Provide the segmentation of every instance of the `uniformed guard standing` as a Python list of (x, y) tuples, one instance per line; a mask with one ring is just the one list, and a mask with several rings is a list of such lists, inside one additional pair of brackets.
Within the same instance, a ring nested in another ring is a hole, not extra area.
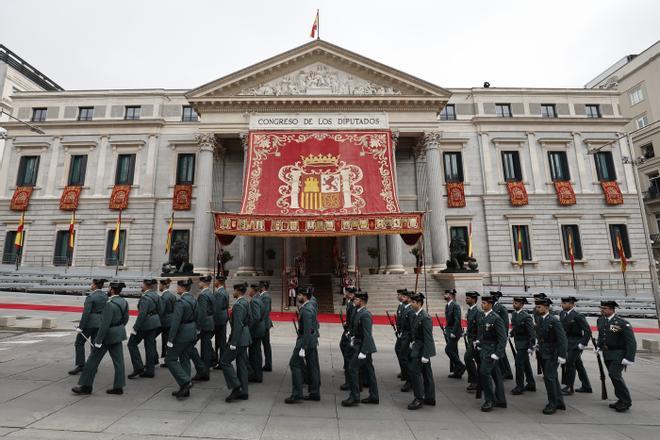
[(561, 391), (560, 383), (557, 372), (558, 365), (562, 365), (566, 362), (567, 350), (567, 341), (564, 329), (559, 320), (556, 316), (550, 314), (549, 307), (553, 302), (548, 298), (540, 298), (535, 301), (536, 309), (540, 317), (538, 327), (536, 331), (543, 368), (544, 381), (548, 397), (548, 403), (543, 410), (544, 414), (554, 414), (558, 409), (562, 410), (566, 409)]
[[(221, 359), (221, 366), (226, 383), (228, 388), (232, 390), (228, 397), (224, 401), (231, 402), (238, 399), (244, 400), (248, 400), (248, 360), (247, 349), (251, 342), (251, 338), (249, 326), (249, 314), (250, 306), (245, 296), (247, 289), (247, 284), (237, 284), (233, 286), (233, 296), (235, 300), (232, 310), (231, 317), (231, 334), (228, 343), (229, 347), (224, 353)], [(236, 370), (232, 364), (234, 360), (236, 361)]]
[[(354, 304), (357, 309), (352, 321), (351, 339), (352, 355), (351, 359), (349, 363), (350, 395), (348, 398), (342, 401), (342, 406), (355, 406), (360, 403), (371, 404), (379, 404), (379, 399), (378, 390), (372, 356), (377, 350), (372, 334), (372, 317), (370, 312), (365, 308), (368, 301), (368, 293), (365, 291), (360, 291), (355, 294)], [(369, 394), (367, 398), (360, 400), (360, 370), (364, 365), (365, 379), (368, 384)]]
[(227, 324), (229, 317), (228, 313), (229, 303), (229, 295), (226, 290), (225, 285), (225, 277), (221, 275), (216, 277), (214, 285), (215, 289), (214, 295), (215, 297), (214, 322), (215, 348), (215, 358), (217, 358), (215, 369), (221, 369), (220, 360), (226, 348), (227, 342)]
[(197, 301), (198, 305), (197, 310), (197, 327), (200, 344), (200, 355), (201, 363), (196, 356), (196, 348), (192, 347), (195, 353), (191, 353), (193, 362), (195, 363), (196, 373), (192, 380), (195, 381), (208, 381), (210, 368), (213, 362), (213, 347), (212, 342), (214, 327), (215, 297), (211, 291), (210, 286), (212, 279), (212, 275), (200, 276), (199, 283), (200, 293), (198, 294)]
[(445, 328), (446, 336), (446, 344), (445, 351), (450, 361), (450, 373), (449, 378), (461, 379), (467, 367), (461, 361), (458, 352), (458, 343), (462, 337), (463, 331), (461, 321), (461, 310), (460, 305), (455, 301), (456, 292), (455, 288), (450, 290), (445, 290), (444, 298), (447, 303), (445, 309), (445, 314), (446, 324)]
[(618, 401), (608, 406), (618, 412), (626, 412), (632, 405), (631, 396), (621, 373), (626, 367), (634, 364), (637, 347), (633, 329), (630, 323), (616, 314), (615, 309), (619, 305), (614, 301), (601, 301), (601, 316), (597, 320), (598, 334), (598, 345), (596, 349), (602, 352), (606, 367), (614, 388)]
[(513, 337), (516, 351), (514, 360), (515, 364), (515, 375), (516, 385), (512, 392), (515, 395), (519, 395), (526, 391), (536, 392), (536, 386), (534, 376), (529, 357), (534, 351), (536, 344), (535, 329), (534, 320), (524, 308), (528, 302), (526, 297), (513, 297), (513, 304), (514, 311), (511, 316), (511, 325), (510, 336)]
[(173, 314), (177, 299), (176, 295), (170, 290), (171, 279), (167, 278), (159, 281), (159, 290), (161, 293), (159, 304), (159, 314), (161, 322), (161, 357), (163, 361), (160, 366), (162, 367), (166, 367), (165, 359), (167, 350), (167, 343)]
[(257, 293), (259, 288), (258, 284), (252, 284), (248, 289), (248, 295), (251, 299), (250, 304), (250, 333), (252, 340), (248, 352), (248, 382), (262, 383), (263, 379), (263, 368), (262, 345), (262, 340), (265, 334), (265, 307), (262, 300)]
[[(153, 378), (155, 374), (154, 368), (158, 361), (158, 355), (156, 349), (156, 336), (161, 326), (159, 314), (160, 308), (160, 298), (156, 292), (157, 280), (153, 279), (144, 279), (142, 285), (142, 295), (138, 303), (138, 316), (135, 322), (127, 344), (133, 368), (133, 372), (127, 377), (130, 379), (141, 377)], [(138, 345), (144, 340), (145, 356), (145, 363), (143, 363)]]
[[(288, 404), (298, 403), (303, 400), (320, 401), (320, 370), (318, 356), (318, 327), (317, 312), (309, 301), (312, 295), (312, 290), (307, 288), (300, 288), (297, 295), (297, 300), (300, 305), (298, 319), (298, 332), (295, 346), (289, 363), (292, 377), (292, 395), (284, 400)], [(310, 394), (303, 396), (304, 373), (306, 369), (309, 373), (309, 382)]]
[(125, 284), (121, 282), (111, 282), (108, 293), (109, 297), (103, 309), (100, 326), (93, 340), (93, 346), (89, 357), (84, 367), (77, 386), (72, 389), (74, 394), (91, 394), (94, 380), (99, 365), (106, 352), (110, 353), (115, 372), (112, 389), (105, 390), (109, 394), (123, 394), (123, 388), (125, 384), (125, 374), (122, 341), (127, 340), (125, 326), (129, 319), (128, 304), (125, 299), (119, 296)]
[(483, 318), (479, 321), (477, 346), (480, 351), (480, 379), (484, 393), (485, 401), (481, 408), (482, 412), (490, 412), (495, 407), (506, 408), (507, 406), (503, 383), (502, 373), (500, 369), (499, 361), (502, 357), (505, 351), (507, 342), (507, 332), (501, 317), (494, 311), (493, 306), (497, 299), (492, 296), (482, 296)]
[[(561, 298), (563, 311), (560, 314), (560, 320), (564, 328), (567, 337), (568, 347), (565, 368), (565, 386), (562, 390), (563, 395), (571, 395), (575, 392), (582, 393), (592, 393), (592, 388), (585, 368), (581, 358), (582, 352), (588, 345), (592, 335), (590, 327), (584, 315), (575, 310), (575, 304), (577, 300), (574, 296)], [(576, 375), (580, 377), (581, 388), (574, 389)]]
[(343, 358), (344, 383), (340, 386), (340, 390), (345, 391), (350, 390), (350, 380), (349, 363), (352, 356), (352, 352), (353, 348), (350, 344), (352, 325), (352, 320), (355, 314), (356, 309), (353, 302), (357, 288), (350, 286), (345, 288), (344, 292), (345, 306), (345, 320), (343, 324), (343, 330), (339, 345)]
[(264, 319), (265, 329), (265, 333), (262, 339), (264, 362), (262, 370), (266, 372), (272, 372), (272, 349), (270, 339), (270, 330), (273, 326), (273, 324), (270, 316), (272, 308), (272, 299), (270, 293), (268, 292), (269, 286), (269, 282), (264, 280), (259, 282), (260, 290), (259, 296), (264, 304), (265, 312)]
[(471, 392), (477, 389), (479, 381), (479, 373), (477, 369), (477, 361), (476, 356), (479, 355), (475, 348), (475, 343), (478, 338), (478, 323), (483, 317), (483, 313), (478, 305), (479, 292), (474, 291), (467, 291), (465, 300), (468, 307), (466, 315), (467, 328), (466, 329), (466, 351), (464, 355), (464, 361), (468, 377), (468, 382), (467, 391)]
[(408, 410), (416, 410), (425, 405), (435, 406), (435, 386), (431, 364), (431, 359), (436, 353), (433, 335), (433, 324), (430, 317), (423, 308), (425, 297), (423, 293), (417, 292), (411, 296), (410, 302), (411, 315), (405, 317), (411, 320), (410, 339), (410, 346), (407, 369), (414, 394), (414, 399), (408, 406)]
[(75, 368), (67, 373), (71, 375), (75, 375), (81, 372), (85, 364), (85, 351), (84, 346), (87, 338), (94, 339), (101, 323), (101, 314), (107, 301), (107, 294), (101, 290), (104, 284), (108, 280), (102, 279), (93, 279), (91, 286), (91, 292), (85, 300), (82, 314), (78, 326), (75, 328), (77, 333), (74, 345), (75, 351)]
[[(495, 297), (496, 301), (493, 307), (493, 311), (497, 313), (500, 317), (504, 323), (505, 328), (508, 332), (510, 321), (509, 314), (507, 308), (502, 304), (499, 301), (503, 295), (501, 291), (491, 291), (491, 296)], [(503, 356), (499, 359), (500, 368), (504, 380), (508, 380), (513, 379), (513, 374), (511, 370), (510, 365), (507, 354), (505, 349)]]
[(397, 291), (400, 303), (397, 309), (396, 318), (397, 339), (395, 345), (395, 350), (399, 363), (401, 373), (399, 377), (404, 383), (400, 391), (407, 392), (412, 389), (412, 385), (409, 379), (408, 370), (409, 355), (411, 338), (411, 320), (414, 313), (411, 307), (411, 301), (410, 296), (415, 292), (411, 292), (406, 289), (401, 289)]
[(192, 385), (191, 378), (190, 352), (194, 345), (197, 334), (196, 322), (197, 314), (197, 301), (189, 291), (192, 285), (191, 279), (177, 281), (177, 293), (180, 297), (176, 304), (171, 324), (167, 345), (168, 349), (166, 357), (166, 363), (170, 372), (176, 381), (180, 388), (171, 394), (178, 398), (187, 398), (190, 394), (190, 389)]

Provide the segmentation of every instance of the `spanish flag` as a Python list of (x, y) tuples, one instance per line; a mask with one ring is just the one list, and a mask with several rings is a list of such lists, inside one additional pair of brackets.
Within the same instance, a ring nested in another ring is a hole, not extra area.
[(620, 260), (620, 265), (622, 273), (625, 273), (627, 269), (627, 259), (625, 254), (625, 250), (621, 239), (621, 235), (618, 233), (616, 236), (616, 244)]
[(74, 248), (75, 240), (75, 211), (72, 211), (72, 215), (69, 227), (69, 248), (72, 249)]
[(523, 252), (522, 231), (522, 226), (518, 225), (517, 242), (517, 261), (519, 266), (522, 267), (523, 265)]
[(572, 233), (569, 233), (568, 236), (569, 257), (570, 263), (572, 268), (574, 268), (575, 260), (574, 252), (573, 237)]
[(113, 242), (112, 249), (113, 252), (117, 252), (119, 249), (120, 241), (121, 219), (121, 213), (122, 211), (120, 209), (116, 225), (114, 238)]
[(24, 234), (24, 226), (25, 218), (24, 220), (25, 212), (26, 211), (23, 211), (16, 231), (16, 234), (14, 243), (17, 250), (18, 250), (23, 246)]
[(317, 12), (313, 24), (310, 35), (311, 38), (315, 38), (318, 32), (319, 28), (319, 11), (317, 8)]
[(169, 254), (171, 247), (171, 243), (172, 239), (173, 229), (174, 213), (172, 213), (170, 219), (167, 234), (165, 253), (166, 255)]
[(469, 257), (473, 257), (472, 235), (472, 225), (473, 224), (469, 223), (468, 230), (468, 255)]

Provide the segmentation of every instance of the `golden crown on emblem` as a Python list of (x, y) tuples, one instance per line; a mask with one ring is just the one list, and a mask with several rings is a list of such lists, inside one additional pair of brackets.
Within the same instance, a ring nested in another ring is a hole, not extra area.
[(338, 166), (339, 156), (334, 156), (330, 153), (326, 155), (321, 154), (317, 155), (311, 154), (305, 157), (301, 156), (304, 166), (312, 166), (331, 165)]

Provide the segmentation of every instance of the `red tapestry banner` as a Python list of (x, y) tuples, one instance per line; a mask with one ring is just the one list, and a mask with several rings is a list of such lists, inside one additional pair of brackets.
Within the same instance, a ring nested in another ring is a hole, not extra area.
[(563, 206), (566, 205), (576, 205), (576, 197), (570, 181), (555, 181), (554, 186), (556, 191), (559, 204)]
[(252, 131), (249, 136), (248, 157), (241, 210), (241, 214), (276, 215), (333, 215), (387, 213), (399, 213), (392, 154), (391, 134), (389, 130), (363, 131)]
[(606, 202), (609, 205), (616, 205), (623, 204), (623, 197), (620, 189), (616, 181), (601, 181), (600, 183), (604, 193)]
[(63, 191), (60, 200), (60, 209), (66, 211), (75, 211), (77, 208), (79, 203), (79, 199), (82, 188), (81, 186), (67, 186)]
[(112, 194), (110, 199), (109, 208), (115, 210), (123, 210), (128, 207), (129, 195), (131, 189), (131, 185), (115, 185), (113, 188)]
[(507, 184), (507, 188), (510, 200), (512, 206), (523, 206), (528, 204), (528, 196), (523, 181), (508, 181)]
[(178, 211), (191, 209), (192, 189), (192, 184), (184, 184), (182, 185), (175, 185), (173, 196), (173, 210), (178, 210)]
[(466, 206), (466, 203), (464, 191), (464, 186), (463, 182), (447, 182), (446, 187), (447, 192), (448, 208), (461, 208)]
[(10, 209), (13, 211), (24, 211), (28, 209), (29, 203), (30, 198), (33, 191), (33, 187), (21, 186), (16, 188), (12, 197), (10, 205)]

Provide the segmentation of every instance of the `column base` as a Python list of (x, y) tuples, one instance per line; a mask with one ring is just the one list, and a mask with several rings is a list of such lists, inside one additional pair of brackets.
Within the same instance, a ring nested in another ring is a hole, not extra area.
[(387, 274), (405, 274), (407, 273), (405, 269), (402, 265), (392, 265), (386, 267), (384, 273)]
[(428, 273), (438, 273), (445, 269), (447, 267), (443, 264), (434, 264), (429, 268), (428, 266), (427, 269)]
[(244, 266), (245, 267), (240, 267), (236, 269), (235, 274), (237, 276), (257, 276), (257, 272), (256, 269), (257, 268)]

